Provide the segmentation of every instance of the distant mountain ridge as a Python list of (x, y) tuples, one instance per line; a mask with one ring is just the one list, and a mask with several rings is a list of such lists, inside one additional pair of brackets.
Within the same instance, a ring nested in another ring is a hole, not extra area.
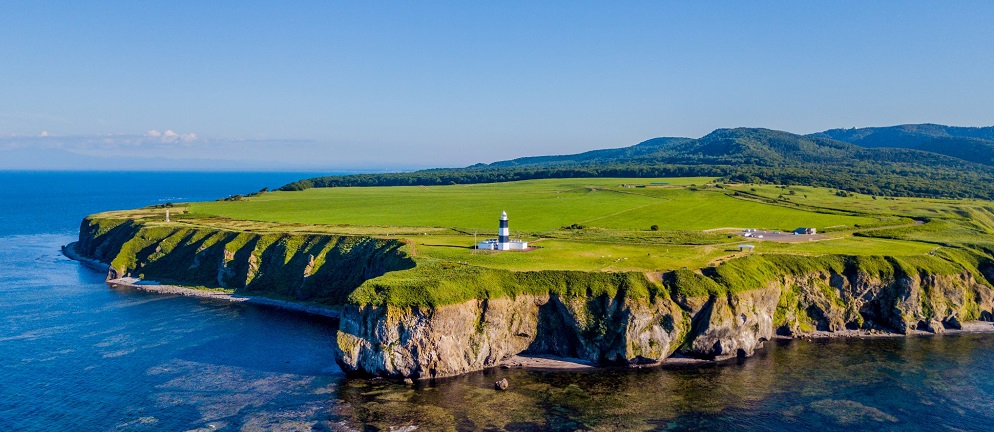
[[(975, 151), (960, 150), (951, 145), (949, 149), (934, 149), (938, 143), (971, 143), (975, 146), (990, 146), (994, 152), (994, 139), (988, 140), (983, 136), (994, 136), (994, 127), (982, 128), (963, 128), (934, 125), (907, 125), (885, 128), (838, 129), (807, 135), (799, 135), (781, 131), (759, 128), (718, 129), (699, 139), (681, 138), (654, 138), (629, 147), (591, 151), (570, 155), (527, 157), (487, 164), (477, 164), (466, 168), (560, 166), (593, 163), (613, 163), (624, 161), (681, 163), (700, 162), (701, 157), (713, 163), (772, 165), (789, 161), (802, 162), (846, 161), (855, 157), (897, 162), (915, 162), (929, 165), (957, 163), (938, 155), (948, 156), (968, 162), (990, 165), (990, 160), (978, 156)], [(936, 155), (924, 155), (913, 151), (931, 152)], [(904, 132), (891, 132), (892, 128)], [(866, 149), (890, 149), (880, 151)], [(938, 157), (936, 161), (926, 160)]]
[(994, 166), (994, 127), (960, 127), (931, 124), (909, 124), (896, 126), (844, 129), (834, 129), (810, 135), (848, 142), (867, 148), (908, 148), (946, 155), (973, 162)]
[(576, 163), (606, 162), (629, 159), (640, 159), (653, 156), (670, 147), (688, 142), (695, 141), (690, 138), (662, 137), (647, 140), (633, 146), (621, 148), (596, 150), (575, 154), (567, 155), (526, 157), (486, 164), (480, 164), (474, 165), (468, 168), (491, 167), (511, 167), (545, 165), (560, 165)]
[(994, 136), (994, 128), (960, 128), (937, 125), (907, 125), (888, 128), (840, 129), (805, 135), (760, 128), (718, 129), (699, 139), (679, 138), (654, 138), (629, 147), (591, 151), (570, 155), (529, 157), (459, 168), (432, 169), (406, 173), (323, 177), (299, 181), (285, 186), (282, 190), (297, 190), (315, 187), (398, 185), (428, 185), (512, 181), (538, 178), (708, 176), (720, 177), (729, 182), (796, 184), (823, 186), (876, 195), (935, 197), (969, 197), (994, 198), (994, 141), (985, 137)]

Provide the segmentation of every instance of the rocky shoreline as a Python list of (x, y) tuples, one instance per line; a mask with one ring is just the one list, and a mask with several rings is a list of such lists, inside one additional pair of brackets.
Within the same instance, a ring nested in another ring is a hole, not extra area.
[[(106, 283), (113, 288), (123, 288), (168, 295), (175, 295), (202, 298), (221, 301), (235, 302), (273, 307), (298, 312), (330, 318), (338, 319), (340, 315), (339, 310), (318, 306), (262, 297), (241, 295), (218, 290), (198, 289), (174, 285), (167, 285), (131, 277), (107, 279)], [(75, 250), (75, 242), (62, 246), (62, 251), (65, 256), (82, 264), (87, 267), (100, 272), (109, 272), (110, 268), (108, 264), (81, 256)]]
[[(994, 322), (980, 321), (963, 322), (961, 329), (948, 329), (940, 333), (934, 333), (922, 330), (915, 330), (905, 334), (890, 332), (855, 330), (850, 330), (835, 332), (819, 331), (808, 334), (793, 336), (776, 336), (776, 340), (819, 340), (849, 338), (865, 339), (888, 338), (905, 338), (911, 336), (933, 336), (994, 333)], [(581, 359), (543, 355), (536, 355), (518, 354), (500, 362), (499, 367), (505, 369), (524, 369), (528, 370), (569, 372), (586, 371), (605, 369), (610, 367), (599, 366)], [(662, 360), (659, 364), (648, 367), (692, 366), (719, 363), (723, 360), (709, 360), (675, 355)], [(730, 362), (735, 359), (725, 359)]]
[[(415, 265), (392, 244), (363, 238), (271, 237), (242, 233), (157, 230), (120, 223), (109, 227), (87, 220), (81, 229), (80, 242), (63, 246), (63, 254), (107, 275), (108, 285), (157, 293), (263, 305), (339, 319), (335, 359), (345, 373), (417, 380), (441, 378), (497, 367), (549, 370), (583, 370), (625, 366), (637, 368), (707, 364), (748, 357), (772, 339), (869, 338), (968, 333), (994, 333), (994, 263), (982, 257), (969, 266), (935, 257), (869, 257), (857, 256), (799, 257), (786, 256), (752, 257), (700, 271), (676, 270), (651, 281), (645, 274), (628, 274), (606, 281), (582, 272), (526, 273), (539, 281), (538, 288), (509, 295), (487, 296), (449, 304), (395, 304), (377, 300), (376, 285), (369, 289), (370, 301), (349, 303), (344, 298), (376, 277)], [(340, 310), (292, 301), (234, 294), (236, 290), (300, 299), (321, 298), (343, 303)], [(145, 274), (164, 280), (229, 288), (214, 290), (159, 284), (131, 276)], [(496, 282), (512, 289), (521, 275), (495, 274)], [(615, 284), (619, 289), (595, 293), (597, 284)], [(478, 280), (459, 280), (472, 290)], [(168, 238), (183, 238), (178, 245), (164, 241)], [(107, 262), (122, 263), (114, 269)]]
[(816, 331), (795, 336), (777, 336), (777, 339), (789, 340), (802, 339), (824, 339), (847, 338), (860, 338), (864, 339), (877, 338), (901, 338), (911, 336), (927, 336), (965, 334), (982, 333), (994, 333), (994, 322), (984, 321), (968, 321), (960, 324), (960, 328), (943, 328), (941, 331), (935, 332), (924, 330), (908, 330), (907, 334), (877, 330), (841, 330), (833, 332), (825, 331)]
[[(576, 296), (551, 293), (480, 299), (433, 307), (401, 307), (390, 305), (348, 305), (343, 308), (339, 326), (337, 361), (346, 373), (425, 380), (453, 376), (496, 366), (575, 371), (586, 366), (628, 367), (641, 368), (670, 365), (708, 364), (749, 357), (771, 339), (872, 338), (971, 333), (994, 333), (994, 289), (967, 269), (929, 273), (915, 269), (897, 260), (878, 260), (891, 271), (864, 271), (854, 257), (847, 268), (831, 267), (787, 272), (778, 267), (769, 268), (780, 276), (749, 282), (753, 289), (690, 297), (677, 294), (649, 298), (623, 295)], [(700, 280), (706, 276), (690, 274)]]

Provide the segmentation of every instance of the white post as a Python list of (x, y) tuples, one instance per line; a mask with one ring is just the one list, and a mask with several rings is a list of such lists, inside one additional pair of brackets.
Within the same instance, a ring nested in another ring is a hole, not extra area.
[(170, 222), (170, 210), (167, 209), (165, 215), (165, 220), (166, 222)]

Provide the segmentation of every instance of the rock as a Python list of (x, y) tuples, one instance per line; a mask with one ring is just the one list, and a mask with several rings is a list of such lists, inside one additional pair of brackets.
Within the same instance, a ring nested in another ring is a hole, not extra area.
[(730, 297), (714, 297), (701, 311), (702, 317), (700, 322), (704, 325), (696, 335), (692, 335), (685, 354), (708, 359), (721, 360), (737, 357), (750, 357), (763, 341), (774, 338), (773, 319), (781, 292), (776, 286), (771, 288), (746, 291)]
[(926, 326), (926, 330), (932, 333), (937, 334), (944, 333), (945, 329), (940, 320), (935, 319), (931, 319), (933, 320), (929, 320)]
[(432, 308), (381, 306), (348, 306), (343, 309), (337, 339), (337, 360), (345, 371), (387, 376), (419, 378), (441, 378), (497, 366), (505, 359), (527, 350), (562, 357), (575, 357), (590, 363), (604, 362), (617, 365), (657, 364), (673, 353), (682, 342), (681, 337), (690, 331), (690, 321), (678, 304), (665, 297), (632, 300), (623, 296), (573, 297), (563, 299), (553, 293), (471, 301)]
[(410, 378), (405, 378), (403, 381), (405, 385), (413, 385), (414, 383), (414, 381)]
[(942, 323), (946, 328), (959, 330), (962, 329), (962, 324), (956, 316), (950, 316)]
[(508, 380), (505, 378), (495, 382), (495, 389), (498, 390), (503, 391), (508, 389), (509, 384)]

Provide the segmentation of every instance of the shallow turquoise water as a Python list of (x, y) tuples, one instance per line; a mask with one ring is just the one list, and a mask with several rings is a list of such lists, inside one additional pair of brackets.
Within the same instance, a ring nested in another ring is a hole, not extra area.
[[(593, 373), (548, 373), (498, 369), (411, 387), (382, 380), (347, 379), (333, 363), (334, 323), (269, 308), (110, 289), (99, 275), (59, 255), (58, 247), (73, 240), (80, 220), (86, 213), (173, 201), (210, 199), (280, 185), (306, 174), (162, 174), (0, 173), (0, 240), (0, 430), (181, 430), (209, 428), (224, 430), (336, 430), (350, 428), (373, 430), (414, 424), (421, 430), (838, 430), (989, 430), (994, 423), (994, 335), (971, 335), (865, 340), (797, 341), (772, 343), (755, 357), (741, 363), (669, 369), (610, 370)], [(493, 382), (506, 376), (512, 384), (508, 392), (492, 391)]]

